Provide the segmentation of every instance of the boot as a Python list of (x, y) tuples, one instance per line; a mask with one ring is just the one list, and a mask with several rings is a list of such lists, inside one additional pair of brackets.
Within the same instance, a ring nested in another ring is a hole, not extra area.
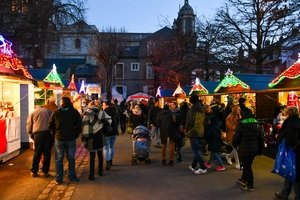
[(106, 170), (110, 170), (111, 166), (110, 161), (106, 161)]
[(88, 179), (92, 181), (94, 181), (95, 180), (94, 175), (94, 170), (90, 170), (89, 176)]

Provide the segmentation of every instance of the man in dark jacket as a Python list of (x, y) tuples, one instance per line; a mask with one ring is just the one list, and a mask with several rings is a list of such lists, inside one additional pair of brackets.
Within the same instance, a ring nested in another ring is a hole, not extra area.
[(258, 121), (254, 117), (250, 109), (244, 108), (241, 113), (243, 119), (239, 123), (236, 130), (232, 143), (233, 146), (238, 149), (238, 153), (243, 166), (242, 178), (237, 181), (241, 184), (241, 189), (250, 191), (254, 191), (253, 184), (253, 177), (252, 164), (256, 155), (261, 155), (263, 147), (263, 133)]
[(293, 148), (296, 155), (296, 179), (294, 183), (293, 183), (287, 179), (284, 180), (284, 184), (282, 189), (281, 192), (276, 192), (275, 195), (278, 199), (287, 199), (291, 192), (293, 186), (295, 194), (295, 199), (298, 200), (300, 199), (300, 122), (299, 115), (297, 107), (289, 107), (287, 110), (287, 117), (280, 129), (278, 139), (280, 143), (284, 138), (286, 140), (286, 144), (292, 147)]
[(69, 167), (68, 172), (68, 176), (71, 182), (78, 181), (76, 177), (75, 166), (76, 139), (79, 135), (81, 131), (82, 121), (79, 112), (75, 109), (73, 107), (72, 103), (68, 97), (62, 97), (61, 102), (61, 106), (58, 110), (53, 113), (49, 121), (49, 129), (53, 135), (55, 139), (55, 157), (56, 165), (55, 163), (56, 171), (56, 175), (55, 180), (56, 184), (61, 184), (63, 181), (63, 162), (65, 151), (67, 154), (68, 165)]

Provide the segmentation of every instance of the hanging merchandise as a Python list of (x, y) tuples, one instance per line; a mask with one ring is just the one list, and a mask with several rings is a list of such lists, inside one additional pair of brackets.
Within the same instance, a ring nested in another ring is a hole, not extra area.
[(288, 97), (287, 104), (288, 107), (292, 107), (293, 106), (298, 107), (298, 97), (296, 92), (292, 91), (288, 93)]

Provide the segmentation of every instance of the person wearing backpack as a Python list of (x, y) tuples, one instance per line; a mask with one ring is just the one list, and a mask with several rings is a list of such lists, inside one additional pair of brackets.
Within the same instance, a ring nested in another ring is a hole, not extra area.
[[(191, 147), (193, 152), (194, 156), (192, 163), (189, 167), (189, 168), (193, 173), (198, 174), (203, 174), (207, 173), (207, 170), (204, 164), (204, 161), (201, 155), (201, 138), (204, 137), (204, 125), (205, 113), (203, 105), (200, 103), (199, 98), (197, 95), (192, 95), (190, 98), (190, 102), (192, 105), (188, 112), (187, 112), (185, 128), (186, 135), (190, 140)], [(196, 169), (197, 165), (198, 163), (200, 167)]]
[(107, 115), (104, 111), (100, 110), (99, 106), (95, 101), (91, 101), (88, 105), (88, 107), (83, 116), (82, 123), (82, 141), (85, 147), (89, 152), (90, 156), (90, 161), (89, 159), (90, 167), (89, 175), (88, 179), (93, 181), (95, 179), (94, 176), (95, 158), (97, 152), (98, 160), (98, 175), (102, 177), (103, 171), (103, 147), (105, 143), (104, 135), (102, 130), (103, 128), (103, 121), (102, 116), (109, 121), (111, 120), (110, 116)]

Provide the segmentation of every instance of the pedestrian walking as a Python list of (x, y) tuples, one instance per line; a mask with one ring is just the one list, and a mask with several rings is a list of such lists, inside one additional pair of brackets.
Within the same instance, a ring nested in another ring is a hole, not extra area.
[[(52, 113), (52, 111), (46, 108), (47, 107), (37, 106), (35, 110), (28, 116), (27, 121), (26, 129), (31, 138), (34, 142), (34, 153), (32, 161), (31, 174), (32, 177), (36, 177), (38, 176), (39, 166), (40, 161), (42, 161), (42, 172), (44, 177), (49, 177), (49, 173), (51, 158), (51, 151), (53, 143), (53, 137), (50, 132), (48, 128), (48, 123)], [(41, 158), (43, 154), (43, 159), (41, 159)]]
[(237, 181), (241, 184), (241, 189), (249, 191), (254, 191), (253, 182), (253, 175), (252, 164), (256, 155), (261, 155), (262, 153), (264, 140), (263, 142), (263, 132), (261, 127), (258, 122), (254, 117), (250, 109), (244, 108), (241, 113), (242, 117), (241, 121), (239, 122), (234, 135), (232, 143), (234, 148), (238, 149), (238, 153), (243, 164), (243, 170), (241, 178)]
[[(189, 168), (193, 173), (198, 174), (203, 174), (207, 173), (207, 170), (205, 164), (204, 166), (204, 161), (201, 155), (202, 154), (201, 150), (201, 146), (202, 142), (201, 143), (201, 138), (204, 137), (204, 125), (205, 113), (203, 105), (200, 103), (199, 98), (197, 95), (192, 95), (190, 98), (190, 102), (192, 105), (187, 114), (186, 118), (185, 131), (186, 135), (190, 140), (191, 147), (194, 155), (192, 163), (189, 167)], [(197, 170), (196, 168), (199, 163), (199, 167)]]
[[(85, 147), (89, 152), (90, 157), (89, 160), (90, 166), (89, 175), (88, 179), (93, 181), (95, 178), (94, 179), (95, 169), (95, 158), (97, 153), (98, 159), (98, 175), (102, 177), (103, 171), (103, 147), (105, 143), (105, 141), (102, 129), (103, 127), (103, 123), (102, 116), (104, 111), (101, 111), (98, 105), (95, 101), (91, 101), (90, 103), (89, 101), (88, 107), (85, 112), (83, 116), (82, 125), (82, 140)], [(105, 114), (104, 116), (106, 116), (108, 120), (109, 119), (111, 118), (109, 116)]]
[(206, 168), (211, 168), (211, 163), (212, 165), (213, 160), (216, 160), (218, 164), (215, 169), (215, 171), (224, 171), (225, 167), (222, 160), (220, 156), (220, 153), (222, 144), (221, 133), (222, 135), (221, 122), (220, 113), (220, 109), (218, 104), (214, 104), (210, 106), (211, 110), (211, 115), (209, 115), (209, 119), (207, 121), (208, 125), (207, 126), (207, 137), (206, 135), (208, 146), (208, 151), (210, 151), (209, 156), (209, 160), (205, 164)]
[(286, 113), (286, 117), (287, 117), (284, 121), (279, 131), (279, 134), (278, 139), (279, 143), (284, 139), (285, 139), (288, 146), (292, 147), (296, 155), (296, 178), (295, 182), (292, 182), (285, 178), (284, 180), (283, 187), (282, 187), (280, 192), (275, 192), (275, 197), (278, 199), (282, 199), (286, 200), (289, 196), (293, 187), (295, 195), (295, 200), (300, 200), (300, 125), (299, 112), (297, 108), (298, 107), (288, 107)]
[(164, 109), (157, 114), (157, 124), (160, 130), (161, 146), (161, 153), (162, 165), (166, 166), (167, 164), (167, 158), (166, 154), (168, 142), (169, 140), (169, 160), (168, 165), (173, 166), (174, 164), (175, 144), (175, 136), (176, 138), (174, 122), (172, 117), (172, 113), (168, 105), (165, 105)]
[(68, 162), (68, 177), (71, 182), (79, 181), (76, 176), (75, 167), (75, 161), (76, 141), (81, 131), (82, 124), (82, 120), (80, 115), (78, 111), (74, 108), (70, 100), (70, 98), (66, 97), (62, 97), (60, 104), (60, 108), (52, 114), (49, 123), (49, 129), (54, 136), (55, 152), (55, 166), (56, 170), (55, 183), (59, 184), (63, 183), (63, 178), (64, 174), (63, 163), (65, 152)]
[(118, 133), (118, 117), (114, 107), (111, 102), (107, 101), (104, 101), (102, 104), (102, 108), (111, 120), (111, 125), (112, 129), (110, 130), (103, 130), (103, 133), (105, 137), (105, 140), (104, 153), (106, 161), (106, 170), (108, 170), (112, 167), (115, 150), (115, 144)]
[[(226, 138), (227, 142), (232, 145), (232, 140), (236, 129), (240, 119), (241, 119), (241, 110), (239, 105), (233, 105), (231, 109), (233, 111), (227, 116), (226, 121)], [(232, 163), (232, 159), (234, 159), (235, 163), (235, 168), (237, 169), (241, 169), (241, 165), (240, 165), (238, 153), (236, 148), (233, 147), (232, 151), (227, 155), (225, 156), (228, 164), (231, 165)]]

